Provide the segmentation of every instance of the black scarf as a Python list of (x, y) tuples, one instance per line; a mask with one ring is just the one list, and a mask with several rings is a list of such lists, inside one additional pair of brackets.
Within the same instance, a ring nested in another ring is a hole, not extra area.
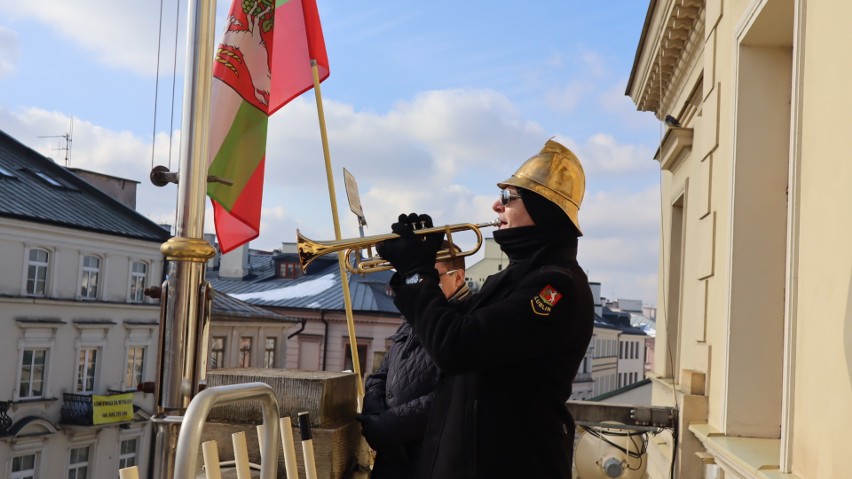
[(529, 259), (533, 254), (550, 245), (560, 245), (564, 247), (570, 247), (576, 250), (577, 244), (577, 238), (566, 234), (564, 230), (555, 230), (534, 225), (498, 230), (494, 232), (494, 239), (509, 258), (510, 262), (510, 267), (514, 264)]

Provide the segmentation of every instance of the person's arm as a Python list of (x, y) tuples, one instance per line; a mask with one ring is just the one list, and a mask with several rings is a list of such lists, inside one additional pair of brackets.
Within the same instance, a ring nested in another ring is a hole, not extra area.
[[(571, 305), (576, 301), (573, 282), (569, 273), (556, 271), (530, 273), (518, 283), (508, 295), (495, 297), (490, 303), (479, 307), (471, 313), (465, 314), (450, 306), (440, 293), (431, 278), (424, 279), (421, 283), (412, 285), (395, 284), (395, 304), (413, 326), (421, 342), (439, 368), (449, 374), (473, 370), (485, 370), (551, 353), (562, 348), (571, 347), (572, 328), (576, 322), (591, 319), (573, 317)], [(559, 294), (552, 306), (542, 303), (540, 295)], [(580, 327), (592, 328), (589, 323)]]
[(367, 435), (368, 441), (371, 445), (375, 444), (379, 447), (406, 443), (422, 439), (426, 431), (429, 416), (434, 397), (434, 392), (432, 392), (391, 408), (378, 415), (369, 427), (370, 429)]
[(385, 399), (387, 375), (388, 373), (388, 359), (390, 356), (390, 351), (388, 351), (382, 361), (379, 368), (372, 374), (367, 379), (365, 383), (365, 393), (362, 411), (363, 414), (379, 414), (387, 409), (387, 405)]

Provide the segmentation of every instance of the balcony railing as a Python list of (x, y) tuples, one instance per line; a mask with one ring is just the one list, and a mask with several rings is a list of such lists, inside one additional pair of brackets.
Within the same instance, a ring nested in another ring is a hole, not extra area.
[(0, 401), (0, 436), (6, 433), (12, 425), (13, 421), (8, 415), (7, 412), (11, 403), (4, 401)]
[(93, 426), (93, 409), (92, 396), (79, 394), (67, 393), (63, 393), (63, 402), (60, 413), (61, 419), (61, 423), (70, 425)]

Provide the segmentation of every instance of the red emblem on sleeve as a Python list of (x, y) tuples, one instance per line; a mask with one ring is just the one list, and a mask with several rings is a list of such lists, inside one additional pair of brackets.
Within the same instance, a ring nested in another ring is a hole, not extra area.
[(548, 316), (552, 309), (552, 307), (556, 305), (563, 296), (558, 291), (549, 284), (543, 288), (537, 296), (530, 301), (531, 306), (534, 313), (541, 316)]
[(543, 288), (539, 294), (539, 296), (547, 305), (552, 306), (556, 305), (559, 300), (561, 299), (562, 295), (550, 285), (548, 285)]

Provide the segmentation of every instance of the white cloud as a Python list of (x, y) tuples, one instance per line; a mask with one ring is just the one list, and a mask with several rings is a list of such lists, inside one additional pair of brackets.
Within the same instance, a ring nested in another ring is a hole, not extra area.
[(0, 78), (6, 77), (15, 73), (20, 55), (19, 39), (16, 32), (7, 28), (0, 26)]
[(654, 152), (648, 146), (631, 144), (620, 144), (612, 134), (606, 133), (598, 133), (593, 135), (584, 142), (579, 143), (571, 139), (565, 140), (565, 144), (575, 152), (582, 162), (587, 178), (593, 176), (608, 177), (634, 175), (638, 173), (652, 173), (658, 171), (658, 164), (652, 161)]
[(563, 113), (569, 113), (577, 109), (578, 105), (591, 93), (594, 91), (594, 84), (584, 81), (575, 81), (561, 88), (548, 90), (546, 94), (546, 98), (548, 106), (555, 111)]
[[(343, 238), (358, 236), (357, 219), (350, 213), (342, 176), (343, 166), (356, 176), (368, 225), (366, 234), (385, 234), (398, 214), (415, 211), (432, 215), (436, 225), (486, 222), (497, 216), (491, 209), (497, 194), (495, 183), (511, 175), (524, 160), (538, 151), (547, 137), (539, 126), (525, 119), (504, 96), (489, 90), (448, 90), (422, 93), (383, 114), (356, 111), (350, 106), (326, 99), (325, 106), (338, 210)], [(294, 241), (297, 228), (314, 240), (331, 240), (334, 236), (323, 155), (312, 98), (299, 98), (275, 115), (270, 123), (261, 235), (251, 246), (269, 250)], [(633, 191), (623, 184), (620, 190), (589, 190), (580, 214), (585, 234), (581, 248), (582, 265), (592, 273), (591, 279), (611, 286), (618, 292), (652, 301), (654, 294), (648, 294), (656, 272), (658, 197), (656, 187)], [(158, 189), (148, 181), (152, 155), (150, 141), (138, 136), (93, 125), (84, 119), (74, 119), (72, 165), (139, 181), (137, 209), (156, 222), (173, 223), (178, 192), (174, 184)], [(618, 143), (611, 135), (599, 134), (580, 142), (558, 134), (557, 139), (577, 151), (589, 174), (608, 176), (645, 171), (644, 162), (653, 170), (656, 166), (639, 146)], [(0, 123), (13, 126), (6, 131), (43, 154), (51, 156), (50, 145), (36, 138), (39, 134), (68, 131), (69, 117), (61, 113), (29, 108), (13, 112), (0, 108)], [(168, 164), (168, 133), (158, 134), (153, 164)], [(465, 248), (473, 246), (473, 234), (463, 233), (453, 238)], [(178, 170), (178, 134), (172, 140), (172, 170)], [(207, 205), (206, 231), (211, 232), (214, 224)]]
[[(0, 12), (12, 18), (32, 18), (43, 24), (42, 28), (55, 31), (90, 52), (96, 60), (108, 66), (150, 76), (156, 72), (158, 35), (162, 28), (161, 46), (163, 58), (172, 59), (177, 45), (178, 65), (182, 64), (184, 55), (186, 14), (185, 7), (181, 19), (177, 19), (177, 0), (164, 0), (162, 16), (162, 25), (160, 25), (160, 8), (151, 8), (153, 4), (146, 2), (116, 2), (105, 0), (43, 0), (39, 2), (15, 1), (0, 3)], [(171, 70), (171, 62), (163, 60), (162, 71)], [(175, 30), (176, 20), (179, 27), (178, 39), (175, 43)]]

